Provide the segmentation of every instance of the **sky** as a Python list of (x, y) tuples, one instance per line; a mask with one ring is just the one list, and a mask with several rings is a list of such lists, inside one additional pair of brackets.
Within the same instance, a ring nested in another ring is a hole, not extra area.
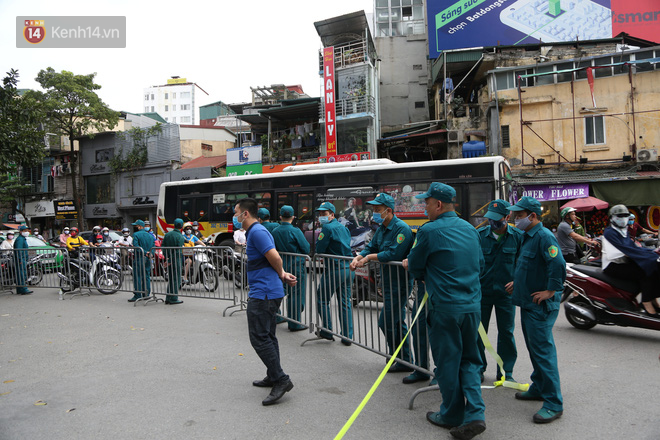
[[(50, 0), (0, 0), (0, 74), (4, 78), (11, 68), (19, 71), (19, 88), (40, 89), (34, 79), (40, 70), (51, 67), (57, 71), (67, 70), (77, 74), (97, 73), (96, 82), (103, 87), (97, 92), (103, 101), (116, 111), (143, 112), (143, 88), (166, 83), (169, 77), (179, 76), (197, 84), (208, 93), (196, 92), (197, 106), (219, 101), (227, 103), (249, 102), (251, 98), (250, 87), (267, 86), (272, 84), (301, 85), (309, 96), (319, 96), (318, 55), (321, 44), (313, 22), (361, 10), (369, 14), (373, 13), (373, 0), (335, 0), (324, 2), (313, 0), (240, 0), (231, 2), (227, 0), (206, 1), (136, 0), (54, 1)], [(16, 16), (67, 16), (126, 16), (127, 34), (126, 48), (92, 49), (16, 48)]]

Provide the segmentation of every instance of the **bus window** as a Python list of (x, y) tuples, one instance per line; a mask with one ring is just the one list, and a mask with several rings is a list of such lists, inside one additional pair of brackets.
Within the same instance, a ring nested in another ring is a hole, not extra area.
[(269, 192), (266, 192), (262, 193), (253, 193), (252, 196), (258, 203), (258, 208), (264, 208), (268, 209), (272, 216), (273, 212), (272, 214), (271, 202), (272, 194)]
[(473, 183), (469, 185), (469, 220), (475, 227), (486, 221), (484, 216), (487, 210), (488, 205), (492, 199), (493, 193), (493, 183)]
[[(294, 207), (293, 206), (293, 197), (292, 193), (278, 193), (277, 198), (277, 213), (279, 216), (279, 211), (282, 206), (287, 205)], [(297, 211), (296, 214), (298, 214)], [(295, 211), (295, 206), (294, 209)]]
[(191, 215), (193, 206), (193, 202), (192, 199), (188, 198), (182, 198), (180, 202), (179, 216), (185, 221), (187, 221), (186, 219)]
[(184, 222), (201, 221), (208, 221), (209, 217), (209, 208), (210, 196), (200, 196), (192, 197), (188, 196), (181, 199), (179, 213)]
[(387, 185), (380, 188), (380, 192), (384, 192), (392, 196), (395, 201), (395, 206), (394, 213), (397, 217), (404, 218), (426, 218), (424, 213), (425, 209), (425, 201), (422, 199), (417, 199), (416, 196), (425, 192), (428, 188), (429, 184), (416, 184)]
[(297, 224), (304, 232), (313, 230), (315, 215), (314, 217), (313, 193), (309, 192), (310, 193), (296, 193), (296, 202), (294, 206), (295, 213), (298, 218)]
[(237, 202), (242, 199), (248, 197), (247, 194), (241, 193), (237, 194), (225, 194), (225, 201), (221, 203), (214, 203), (211, 217), (211, 221), (231, 222), (234, 212), (234, 208)]

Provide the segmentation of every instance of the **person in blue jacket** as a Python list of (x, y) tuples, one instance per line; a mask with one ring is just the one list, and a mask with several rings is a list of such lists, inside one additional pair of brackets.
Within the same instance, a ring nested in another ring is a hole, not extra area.
[(460, 439), (470, 439), (486, 430), (485, 405), (481, 394), (480, 381), (481, 360), (477, 343), (480, 318), (481, 289), (479, 279), (484, 263), (477, 231), (470, 223), (459, 218), (454, 209), (456, 193), (453, 187), (434, 181), (426, 192), (415, 197), (425, 199), (427, 215), (431, 221), (419, 229), (409, 255), (404, 264), (415, 278), (424, 280), (428, 294), (428, 324), (431, 349), (436, 368), (435, 374), (442, 396), (440, 411), (427, 413), (426, 417), (430, 423), (450, 430), (451, 435)]
[[(366, 203), (373, 206), (374, 211), (372, 220), (379, 225), (372, 239), (351, 263), (350, 267), (353, 271), (358, 267), (362, 267), (370, 261), (375, 261), (384, 263), (396, 261), (400, 262), (407, 256), (413, 242), (411, 229), (405, 222), (399, 219), (394, 215), (395, 201), (389, 194), (380, 193), (372, 200)], [(381, 269), (384, 304), (379, 316), (378, 325), (385, 336), (389, 354), (393, 354), (407, 332), (405, 304), (412, 287), (413, 278), (407, 276), (405, 269), (396, 266), (382, 265)], [(412, 359), (409, 343), (402, 347), (400, 358), (405, 361), (411, 363)], [(413, 371), (410, 367), (395, 362), (388, 372)], [(419, 380), (427, 380), (428, 376), (422, 375)]]
[(16, 273), (16, 281), (17, 285), (16, 292), (19, 295), (23, 295), (33, 293), (32, 291), (27, 288), (27, 275), (28, 247), (27, 238), (29, 235), (29, 228), (25, 225), (21, 225), (19, 228), (19, 233), (13, 244), (14, 252), (14, 262)]
[[(302, 313), (305, 307), (306, 279), (306, 259), (301, 257), (296, 257), (289, 255), (281, 255), (285, 271), (294, 275), (298, 280), (296, 286), (291, 286), (285, 283), (287, 299), (286, 300), (288, 317), (297, 322), (302, 322)], [(293, 225), (294, 215), (293, 207), (285, 205), (280, 208), (280, 216), (281, 224), (271, 232), (274, 240), (277, 251), (298, 254), (309, 254), (310, 250), (310, 245), (299, 228)], [(288, 325), (289, 331), (299, 331), (308, 328), (301, 324), (289, 321)]]
[[(517, 352), (514, 335), (515, 319), (515, 307), (512, 303), (511, 297), (506, 291), (505, 286), (513, 280), (515, 265), (522, 242), (522, 231), (508, 224), (510, 204), (504, 200), (498, 199), (490, 202), (485, 216), (488, 220), (488, 225), (478, 229), (481, 246), (485, 262), (485, 267), (480, 279), (482, 292), (481, 309), (481, 321), (487, 333), (493, 308), (495, 312), (497, 327), (497, 352), (502, 360), (505, 371), (501, 371), (498, 364), (496, 380), (500, 380), (504, 375), (506, 380), (513, 381), (513, 370), (517, 357)], [(479, 339), (479, 347), (482, 360), (481, 377), (482, 384), (487, 366), (487, 362), (483, 343)]]
[(259, 208), (258, 213), (258, 220), (271, 234), (280, 224), (273, 222), (270, 221), (270, 213), (268, 209), (264, 208)]
[(141, 219), (131, 224), (136, 227), (137, 231), (133, 235), (133, 246), (141, 248), (142, 251), (136, 249), (134, 260), (133, 274), (134, 296), (127, 301), (134, 302), (141, 298), (146, 298), (150, 296), (151, 292), (151, 250), (154, 246), (155, 241), (153, 237), (149, 232), (145, 230), (145, 222)]
[[(352, 344), (353, 330), (352, 301), (352, 283), (353, 275), (349, 267), (351, 261), (347, 259), (336, 259), (324, 258), (324, 265), (325, 271), (321, 278), (317, 296), (317, 305), (323, 326), (332, 331), (332, 320), (329, 306), (332, 295), (336, 294), (340, 309), (339, 316), (341, 327), (342, 343), (348, 346)], [(329, 202), (324, 202), (316, 209), (322, 228), (316, 242), (315, 249), (315, 254), (325, 254), (348, 257), (352, 257), (350, 245), (350, 231), (335, 219), (335, 206)], [(335, 340), (329, 332), (322, 330), (318, 332), (319, 337), (330, 340)]]
[(561, 296), (566, 275), (565, 262), (554, 234), (541, 223), (542, 210), (540, 202), (534, 198), (525, 196), (520, 199), (517, 204), (508, 208), (514, 213), (516, 227), (524, 232), (520, 255), (516, 264), (513, 282), (507, 284), (507, 291), (512, 293), (512, 303), (520, 308), (521, 324), (525, 341), (533, 367), (532, 383), (528, 391), (515, 393), (515, 397), (520, 400), (534, 400), (543, 402), (543, 406), (533, 417), (534, 423), (550, 423), (563, 415), (563, 400), (561, 392), (556, 350), (552, 330), (558, 315)]

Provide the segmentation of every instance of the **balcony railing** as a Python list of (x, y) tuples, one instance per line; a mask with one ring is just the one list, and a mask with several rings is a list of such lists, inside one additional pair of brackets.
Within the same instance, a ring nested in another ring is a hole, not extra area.
[[(366, 40), (358, 40), (334, 47), (334, 53), (335, 69), (345, 68), (357, 64), (367, 62), (370, 60), (369, 52), (367, 49), (367, 44)], [(323, 68), (323, 52), (319, 51), (319, 72), (322, 72)]]
[[(376, 111), (375, 97), (369, 95), (359, 96), (359, 97), (337, 100), (335, 104), (337, 118), (341, 117), (360, 116), (363, 114), (369, 114), (374, 115)], [(319, 117), (320, 121), (325, 121), (325, 115), (323, 107), (321, 105)]]

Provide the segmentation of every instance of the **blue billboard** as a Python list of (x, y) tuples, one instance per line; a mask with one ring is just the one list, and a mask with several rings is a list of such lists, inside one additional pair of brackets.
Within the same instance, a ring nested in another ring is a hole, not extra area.
[(427, 0), (427, 5), (429, 54), (430, 58), (437, 58), (443, 50), (485, 46), (531, 44), (608, 38), (612, 38), (612, 16), (610, 0)]

